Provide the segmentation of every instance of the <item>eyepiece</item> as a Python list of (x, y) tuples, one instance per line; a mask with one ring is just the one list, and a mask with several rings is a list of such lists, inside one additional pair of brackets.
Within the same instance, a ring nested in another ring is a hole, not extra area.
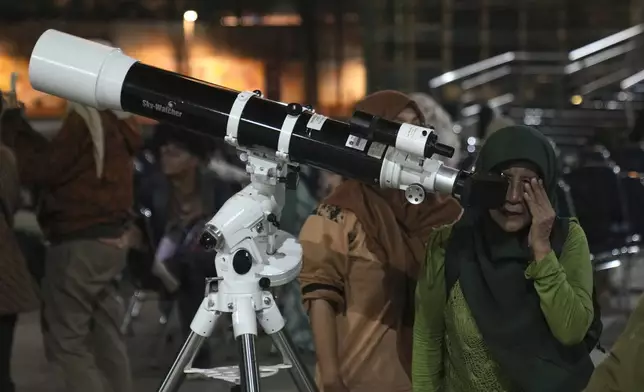
[(433, 151), (434, 153), (444, 157), (451, 158), (454, 154), (455, 150), (453, 147), (446, 145), (442, 143), (436, 143), (433, 147)]
[(499, 208), (505, 202), (508, 186), (508, 181), (499, 175), (490, 173), (471, 173), (462, 171), (463, 175), (458, 178), (454, 186), (454, 194), (459, 199), (462, 206), (473, 207), (484, 209), (492, 209)]
[(213, 227), (207, 227), (203, 232), (200, 238), (199, 243), (204, 249), (208, 251), (216, 249), (221, 245), (222, 241), (222, 236), (221, 232), (217, 229)]
[(454, 184), (453, 188), (452, 195), (458, 199), (461, 199), (466, 191), (466, 186), (470, 177), (472, 176), (472, 173), (467, 171), (461, 171), (458, 175)]
[(214, 236), (207, 232), (203, 232), (200, 238), (200, 244), (204, 249), (209, 251), (210, 250), (214, 249), (217, 245), (217, 241)]

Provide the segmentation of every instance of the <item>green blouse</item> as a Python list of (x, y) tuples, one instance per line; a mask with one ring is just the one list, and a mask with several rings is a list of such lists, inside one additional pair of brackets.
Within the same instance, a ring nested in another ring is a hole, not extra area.
[[(445, 249), (453, 226), (445, 226), (433, 232), (428, 243), (426, 264), (418, 282), (416, 294), (416, 312), (414, 330), (412, 376), (414, 392), (511, 392), (502, 371), (490, 356), (481, 335), (471, 314), (458, 282), (454, 285), (446, 301), (444, 261)], [(534, 281), (535, 288), (540, 298), (540, 305), (552, 333), (563, 344), (571, 345), (579, 343), (583, 340), (593, 319), (593, 305), (592, 301), (593, 273), (586, 237), (578, 223), (571, 221), (567, 237), (559, 261), (553, 251), (542, 260), (531, 263), (526, 269), (525, 277)]]

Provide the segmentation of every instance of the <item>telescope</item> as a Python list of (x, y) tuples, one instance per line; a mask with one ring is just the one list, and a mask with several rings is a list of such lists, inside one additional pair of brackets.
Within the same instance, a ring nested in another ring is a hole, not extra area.
[[(237, 147), (263, 150), (274, 154), (284, 162), (309, 165), (381, 187), (405, 189), (417, 183), (424, 191), (461, 196), (468, 174), (445, 166), (439, 161), (430, 158), (435, 154), (451, 157), (454, 148), (439, 143), (433, 129), (410, 124), (401, 124), (357, 111), (349, 123), (331, 119), (299, 104), (287, 104), (262, 98), (260, 92), (240, 92), (143, 64), (124, 54), (117, 49), (50, 29), (41, 36), (34, 48), (29, 66), (30, 81), (34, 89), (102, 110), (108, 109), (128, 112), (175, 125), (210, 137), (222, 139)], [(411, 198), (411, 202), (418, 203), (417, 198)]]
[[(201, 241), (203, 246), (216, 251), (214, 258), (218, 278), (209, 279), (204, 299), (191, 325), (191, 332), (158, 392), (177, 392), (185, 372), (198, 372), (241, 385), (246, 392), (258, 392), (261, 378), (284, 368), (290, 369), (297, 388), (309, 392), (318, 391), (284, 329), (284, 320), (269, 289), (293, 281), (301, 269), (302, 249), (293, 236), (278, 228), (287, 185), (292, 186), (297, 176), (297, 165), (303, 164), (326, 170), (376, 186), (403, 190), (409, 203), (420, 204), (429, 192), (453, 195), (462, 201), (473, 184), (498, 184), (484, 189), (497, 189), (495, 200), (503, 201), (508, 184), (502, 179), (474, 181), (470, 173), (444, 166), (434, 155), (452, 156), (454, 148), (440, 143), (432, 128), (410, 124), (402, 124), (357, 111), (349, 122), (338, 121), (317, 113), (312, 108), (294, 103), (288, 104), (265, 99), (259, 91), (237, 91), (143, 64), (124, 54), (121, 50), (54, 30), (48, 30), (39, 39), (34, 48), (29, 65), (30, 84), (37, 90), (92, 107), (127, 112), (166, 122), (209, 137), (222, 139), (239, 150), (251, 180), (250, 184), (229, 199), (206, 225)], [(240, 344), (242, 358), (238, 369), (192, 369), (192, 359), (222, 314), (231, 314), (234, 334)], [(257, 366), (254, 347), (258, 323), (271, 337), (284, 358), (281, 367)]]

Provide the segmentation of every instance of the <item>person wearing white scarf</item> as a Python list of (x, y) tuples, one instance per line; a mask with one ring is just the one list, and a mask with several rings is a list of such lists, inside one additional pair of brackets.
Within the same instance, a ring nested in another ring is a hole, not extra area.
[[(96, 173), (98, 178), (102, 178), (105, 155), (104, 130), (103, 125), (99, 111), (94, 108), (70, 101), (67, 107), (68, 112), (73, 111), (82, 117), (90, 133), (93, 144), (94, 152), (94, 156), (96, 167)], [(132, 116), (130, 113), (118, 111), (112, 111), (118, 119), (124, 120)]]
[[(74, 111), (82, 117), (91, 135), (94, 149), (94, 155), (96, 166), (96, 173), (98, 178), (102, 178), (105, 155), (104, 130), (100, 114), (97, 109), (74, 102), (68, 101), (67, 112)], [(119, 111), (112, 111), (118, 119), (124, 120), (132, 116), (130, 113)], [(114, 47), (114, 46), (111, 42), (100, 39), (93, 39), (94, 42), (107, 46)]]

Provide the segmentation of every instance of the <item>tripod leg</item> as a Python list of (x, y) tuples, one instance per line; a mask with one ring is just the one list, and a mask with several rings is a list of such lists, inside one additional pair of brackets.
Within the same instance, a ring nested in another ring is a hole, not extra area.
[(275, 345), (281, 353), (284, 360), (289, 362), (292, 367), (289, 371), (294, 383), (299, 391), (304, 392), (319, 392), (313, 378), (299, 356), (290, 338), (284, 328), (285, 325), (284, 320), (274, 299), (270, 293), (264, 291), (263, 296), (263, 303), (266, 307), (257, 314), (257, 318), (264, 331), (271, 336)]
[(207, 296), (203, 301), (191, 324), (191, 332), (181, 349), (176, 359), (158, 390), (158, 392), (177, 392), (179, 389), (184, 378), (184, 373), (186, 369), (192, 362), (195, 356), (205, 340), (210, 336), (219, 316), (218, 312), (211, 310), (207, 305), (213, 301)]
[(282, 329), (271, 335), (274, 343), (283, 356), (290, 361), (292, 366), (289, 370), (294, 383), (300, 392), (318, 392), (318, 389), (313, 378), (305, 364), (304, 364), (287, 332), (282, 327)]
[(241, 360), (240, 365), (241, 388), (246, 392), (260, 392), (260, 381), (259, 370), (256, 358), (255, 349), (255, 335), (249, 334), (244, 334), (238, 337), (240, 352), (240, 356)]
[(191, 332), (179, 353), (162, 384), (159, 388), (157, 392), (177, 392), (179, 389), (184, 378), (184, 372), (191, 362), (206, 338), (195, 333)]
[(240, 349), (240, 371), (241, 389), (246, 392), (260, 392), (260, 380), (259, 369), (256, 358), (255, 345), (255, 338), (257, 335), (257, 325), (256, 314), (254, 304), (250, 296), (245, 296), (237, 298), (232, 316), (232, 323), (234, 334), (238, 341)]

